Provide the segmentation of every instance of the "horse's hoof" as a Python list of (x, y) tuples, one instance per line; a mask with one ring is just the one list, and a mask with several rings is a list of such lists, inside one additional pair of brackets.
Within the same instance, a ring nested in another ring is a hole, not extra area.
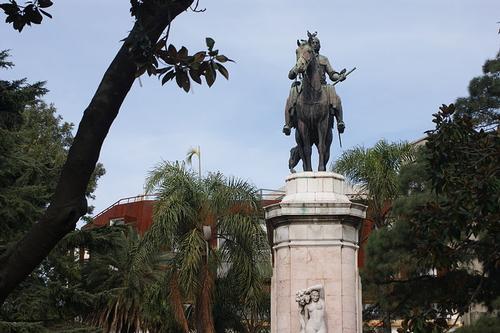
[(290, 173), (293, 173), (291, 174), (296, 173), (295, 169), (293, 167), (291, 170), (290, 168)]
[(345, 125), (344, 122), (338, 122), (337, 128), (338, 128), (339, 133), (342, 133), (340, 134), (344, 133), (345, 129)]
[(283, 133), (287, 136), (289, 136), (291, 133), (291, 129), (289, 127), (285, 126), (283, 128)]

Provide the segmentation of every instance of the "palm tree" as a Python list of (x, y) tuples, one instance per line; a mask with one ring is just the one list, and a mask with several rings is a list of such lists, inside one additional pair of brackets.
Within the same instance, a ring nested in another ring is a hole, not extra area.
[(87, 320), (104, 329), (104, 332), (121, 332), (126, 333), (144, 330), (144, 322), (142, 308), (144, 301), (144, 294), (148, 284), (154, 283), (155, 279), (153, 267), (148, 265), (142, 265), (141, 269), (131, 269), (131, 262), (139, 244), (139, 235), (131, 228), (129, 232), (116, 235), (118, 241), (110, 253), (95, 253), (84, 271), (90, 290), (99, 291), (95, 311)]
[(388, 143), (384, 140), (379, 140), (373, 148), (356, 147), (343, 153), (333, 166), (333, 170), (345, 175), (351, 182), (361, 187), (361, 191), (366, 197), (371, 214), (372, 219), (376, 228), (380, 228), (388, 223), (387, 218), (390, 211), (390, 204), (398, 196), (398, 176), (400, 168), (402, 165), (413, 160), (414, 156), (414, 147), (406, 142), (398, 143)]
[(126, 333), (142, 331), (159, 332), (157, 331), (180, 332), (176, 322), (172, 320), (172, 313), (170, 308), (155, 297), (156, 291), (162, 288), (162, 272), (160, 265), (163, 261), (157, 256), (152, 256), (150, 260), (136, 263), (135, 258), (138, 252), (141, 239), (137, 231), (130, 226), (114, 226), (75, 231), (67, 235), (59, 245), (62, 249), (71, 251), (76, 248), (86, 248), (91, 254), (90, 260), (80, 262), (82, 282), (78, 287), (89, 294), (90, 300), (88, 307), (78, 312), (82, 321), (93, 326), (99, 327), (101, 332), (113, 332)]
[[(256, 189), (247, 182), (234, 178), (225, 177), (219, 173), (210, 174), (205, 178), (200, 178), (185, 168), (185, 164), (162, 162), (151, 171), (146, 182), (146, 193), (157, 193), (158, 199), (154, 210), (153, 223), (149, 231), (145, 234), (142, 244), (142, 254), (136, 258), (140, 261), (148, 260), (149, 255), (161, 250), (167, 252), (168, 264), (164, 267), (169, 286), (168, 291), (168, 298), (176, 319), (186, 333), (192, 328), (201, 333), (215, 333), (213, 311), (213, 303), (216, 277), (231, 276), (236, 292), (243, 297), (251, 297), (259, 294), (262, 286), (262, 275), (258, 263), (264, 260), (269, 260), (268, 252), (262, 251), (267, 245), (264, 231), (259, 221), (259, 202)], [(193, 317), (187, 315), (187, 308)]]
[(140, 243), (140, 238), (137, 232), (131, 226), (112, 226), (72, 232), (64, 240), (69, 246), (85, 246), (91, 254), (91, 259), (82, 263), (82, 275), (85, 289), (94, 295), (92, 310), (83, 318), (86, 322), (99, 327), (105, 332), (113, 332), (128, 333), (148, 329), (147, 313), (144, 312), (145, 296), (148, 287), (155, 284), (159, 279), (159, 271), (152, 261), (144, 262), (140, 265), (132, 266), (131, 264)]

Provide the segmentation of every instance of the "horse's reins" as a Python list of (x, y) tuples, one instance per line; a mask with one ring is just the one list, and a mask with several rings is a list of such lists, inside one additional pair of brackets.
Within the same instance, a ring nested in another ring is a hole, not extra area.
[[(322, 91), (322, 87), (318, 88), (320, 89), (315, 89), (315, 88), (311, 83), (312, 80), (311, 79), (307, 74), (307, 68), (309, 65), (306, 68), (306, 69), (303, 74), (304, 78), (307, 78), (308, 80), (309, 87), (316, 93), (320, 93)], [(318, 70), (319, 68), (319, 59), (314, 59), (316, 60), (316, 66)], [(312, 55), (315, 57), (316, 58), (316, 55)]]

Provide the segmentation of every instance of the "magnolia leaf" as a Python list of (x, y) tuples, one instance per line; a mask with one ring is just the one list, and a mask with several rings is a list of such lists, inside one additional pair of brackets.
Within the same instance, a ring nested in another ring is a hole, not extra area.
[(206, 44), (209, 50), (211, 51), (215, 43), (214, 39), (210, 38), (211, 37), (207, 37), (206, 40)]
[(190, 88), (190, 82), (189, 78), (185, 72), (185, 80), (184, 78), (182, 87), (186, 93), (189, 92)]
[(157, 74), (161, 75), (167, 72), (174, 67), (172, 66), (166, 66), (168, 67), (160, 68), (156, 70)]
[(206, 70), (204, 74), (207, 82), (208, 86), (211, 87), (215, 81), (216, 77), (216, 73), (214, 69), (211, 65), (209, 65)]
[(21, 32), (25, 25), (28, 23), (23, 16), (19, 15), (14, 15), (16, 16), (10, 16), (7, 18), (6, 23), (11, 17), (12, 19), (12, 21), (14, 29), (19, 31), (20, 32)]
[(193, 58), (193, 62), (201, 62), (205, 59), (206, 55), (206, 53), (205, 51), (201, 51), (194, 54)]
[(43, 18), (39, 11), (37, 10), (33, 4), (29, 4), (31, 5), (26, 6), (24, 10), (24, 15), (27, 20), (26, 23), (28, 24), (31, 22), (36, 24), (40, 24)]
[(188, 49), (186, 47), (182, 46), (180, 50), (179, 50), (177, 55), (179, 59), (180, 58), (183, 59), (187, 57), (188, 55)]
[(192, 79), (194, 81), (199, 84), (203, 84), (202, 83), (200, 76), (200, 71), (195, 69), (191, 69), (189, 72), (190, 76)]
[(222, 55), (217, 55), (216, 58), (216, 60), (220, 62), (220, 63), (224, 63), (228, 61), (233, 61), (229, 59), (226, 56)]
[(38, 0), (38, 4), (40, 8), (45, 8), (49, 7), (53, 5), (53, 2), (50, 0)]
[(172, 70), (166, 73), (162, 80), (162, 85), (163, 85), (170, 80), (176, 75), (174, 70), (172, 68)]
[(31, 16), (31, 22), (32, 22), (36, 24), (41, 24), (42, 20), (43, 20), (43, 16), (42, 15), (38, 9), (34, 9)]
[(219, 63), (218, 65), (217, 63), (217, 68), (218, 70), (221, 74), (222, 75), (228, 80), (229, 79), (229, 75), (228, 71), (223, 65)]
[(169, 56), (165, 57), (163, 59), (167, 64), (172, 65), (176, 65), (177, 63), (176, 58), (173, 58)]
[(187, 74), (183, 69), (179, 69), (176, 73), (176, 81), (179, 87), (183, 88), (186, 92), (188, 92), (190, 87), (190, 83), (189, 78)]
[(200, 73), (204, 73), (207, 69), (209, 64), (207, 61), (205, 61), (201, 63), (199, 67), (199, 69)]
[(168, 52), (168, 56), (171, 58), (177, 58), (177, 51), (174, 45), (170, 44), (167, 51)]
[(18, 14), (19, 12), (19, 8), (17, 5), (11, 4), (0, 4), (0, 8), (4, 10), (5, 14), (9, 16), (12, 15)]

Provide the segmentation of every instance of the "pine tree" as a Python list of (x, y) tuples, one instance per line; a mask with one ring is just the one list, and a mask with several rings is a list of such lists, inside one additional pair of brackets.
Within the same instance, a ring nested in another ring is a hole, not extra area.
[(496, 129), (500, 124), (500, 115), (499, 111), (500, 107), (500, 51), (495, 58), (487, 60), (483, 66), (483, 75), (472, 79), (469, 84), (469, 97), (458, 98), (455, 104), (457, 116), (468, 114), (472, 119), (476, 127), (488, 129)]
[[(39, 220), (48, 204), (56, 186), (59, 175), (73, 139), (71, 131), (73, 125), (64, 121), (57, 114), (54, 106), (47, 104), (41, 99), (47, 91), (42, 81), (30, 85), (26, 79), (11, 81), (0, 80), (0, 230), (0, 254), (6, 253), (13, 248), (13, 243), (17, 240)], [(41, 331), (49, 321), (65, 321), (74, 322), (73, 318), (89, 304), (89, 294), (80, 288), (79, 267), (75, 261), (74, 250), (57, 248), (17, 287), (4, 304), (0, 312), (0, 330), (9, 330), (13, 332), (28, 330)], [(99, 165), (86, 192), (91, 197), (97, 185), (97, 180), (104, 172), (104, 168)], [(7, 61), (8, 53), (3, 50), (0, 54), (0, 68), (9, 69), (13, 64)]]

